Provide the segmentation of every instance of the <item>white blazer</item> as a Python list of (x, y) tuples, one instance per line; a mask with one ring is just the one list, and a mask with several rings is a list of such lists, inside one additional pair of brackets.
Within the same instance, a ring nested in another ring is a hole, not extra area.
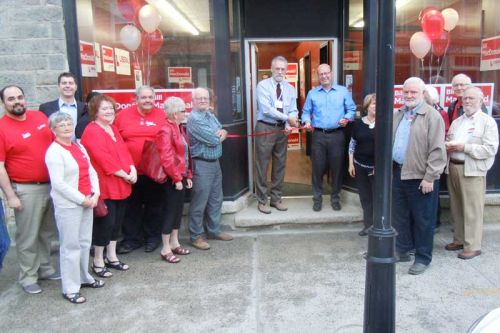
[[(85, 198), (84, 194), (78, 191), (79, 175), (79, 168), (77, 163), (69, 151), (56, 142), (53, 142), (49, 147), (45, 156), (45, 162), (47, 166), (51, 183), (51, 190), (50, 194), (53, 200), (54, 206), (62, 208), (74, 208), (82, 204)], [(77, 144), (84, 154), (89, 163), (89, 173), (91, 184), (91, 189), (94, 194), (100, 195), (97, 173), (90, 162), (90, 159), (84, 147)]]

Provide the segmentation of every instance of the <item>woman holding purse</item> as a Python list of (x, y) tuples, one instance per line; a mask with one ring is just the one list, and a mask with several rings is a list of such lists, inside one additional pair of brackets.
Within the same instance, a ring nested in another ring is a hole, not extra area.
[(80, 293), (80, 287), (100, 288), (104, 286), (104, 281), (94, 279), (88, 271), (89, 252), (92, 234), (93, 209), (96, 205), (99, 197), (99, 185), (97, 175), (84, 148), (72, 140), (74, 133), (72, 117), (68, 113), (56, 112), (49, 117), (49, 126), (55, 135), (55, 140), (49, 147), (45, 156), (45, 160), (49, 173), (51, 185), (51, 190), (50, 194), (53, 200), (56, 224), (59, 232), (60, 248), (60, 263), (63, 297), (72, 303), (77, 304), (85, 303), (86, 299)]
[[(95, 274), (101, 277), (107, 278), (113, 275), (107, 268), (123, 271), (129, 270), (129, 266), (118, 259), (116, 252), (117, 241), (125, 214), (126, 200), (131, 195), (131, 185), (137, 181), (137, 173), (130, 154), (118, 130), (113, 124), (116, 113), (116, 106), (114, 100), (105, 95), (97, 95), (91, 99), (88, 105), (88, 113), (91, 121), (84, 130), (81, 141), (87, 150), (92, 160), (98, 175), (101, 191), (101, 198), (107, 206), (108, 212), (105, 216), (95, 217), (94, 222), (93, 240), (94, 248), (94, 257), (92, 268)], [(104, 259), (104, 248), (106, 248), (106, 259)]]
[(177, 97), (169, 97), (164, 104), (164, 108), (167, 118), (166, 122), (157, 135), (155, 141), (160, 157), (162, 167), (168, 178), (164, 185), (166, 195), (165, 214), (162, 229), (162, 240), (163, 246), (160, 253), (162, 259), (169, 263), (177, 263), (181, 260), (175, 255), (186, 255), (190, 253), (188, 249), (180, 245), (178, 237), (178, 233), (181, 223), (185, 194), (185, 188), (190, 189), (192, 186), (192, 176), (189, 149), (188, 141), (186, 133), (181, 125), (185, 120), (185, 102), (181, 99)]

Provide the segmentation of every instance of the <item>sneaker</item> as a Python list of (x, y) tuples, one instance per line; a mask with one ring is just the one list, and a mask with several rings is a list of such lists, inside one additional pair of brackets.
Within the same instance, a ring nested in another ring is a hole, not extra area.
[(411, 261), (411, 257), (409, 253), (409, 252), (400, 253), (398, 252), (397, 254), (398, 262), (407, 262)]
[(201, 237), (199, 237), (193, 241), (191, 241), (191, 245), (196, 248), (200, 250), (206, 250), (210, 249), (210, 245)]
[(42, 290), (40, 286), (36, 283), (32, 284), (26, 286), (23, 286), (23, 289), (26, 293), (31, 294), (37, 294), (42, 292)]
[(217, 235), (209, 236), (208, 239), (214, 240), (229, 241), (233, 240), (233, 238), (230, 234), (224, 233), (220, 233)]
[(51, 280), (53, 281), (62, 279), (61, 278), (61, 277), (60, 273), (56, 272), (53, 273), (45, 277), (39, 278), (42, 280)]
[(271, 203), (270, 206), (275, 208), (280, 211), (287, 211), (288, 209), (288, 207), (280, 200), (279, 202)]
[(271, 212), (270, 206), (266, 203), (265, 204), (263, 203), (259, 203), (258, 206), (258, 210), (263, 213), (266, 214), (270, 214)]
[(429, 266), (421, 263), (414, 263), (409, 269), (408, 273), (412, 275), (419, 275), (425, 272), (425, 271), (428, 267)]

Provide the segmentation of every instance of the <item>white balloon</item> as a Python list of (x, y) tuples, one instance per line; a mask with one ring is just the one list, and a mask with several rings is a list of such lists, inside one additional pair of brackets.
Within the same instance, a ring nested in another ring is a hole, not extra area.
[(161, 19), (161, 18), (158, 12), (154, 6), (147, 4), (149, 5), (145, 5), (140, 9), (139, 14), (139, 21), (142, 27), (146, 32), (151, 33), (155, 31), (158, 27), (160, 23)]
[(120, 40), (121, 42), (128, 50), (133, 52), (136, 51), (139, 46), (141, 42), (141, 33), (138, 28), (133, 25), (129, 24), (123, 27), (120, 31)]
[(409, 43), (411, 51), (416, 57), (420, 59), (424, 58), (431, 48), (431, 41), (427, 35), (423, 32), (417, 32), (412, 35), (412, 36)]
[(444, 30), (449, 31), (453, 30), (456, 26), (458, 22), (459, 18), (459, 14), (458, 13), (455, 9), (451, 8), (447, 8), (440, 12), (443, 15), (445, 23), (444, 24)]

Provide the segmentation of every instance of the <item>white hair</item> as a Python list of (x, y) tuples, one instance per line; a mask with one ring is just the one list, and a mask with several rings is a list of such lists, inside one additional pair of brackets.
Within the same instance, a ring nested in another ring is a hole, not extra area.
[(484, 95), (483, 91), (479, 88), (474, 86), (469, 86), (464, 89), (464, 95), (466, 91), (471, 90), (475, 91), (479, 96), (481, 100), (484, 100)]
[(456, 75), (455, 75), (452, 80), (451, 82), (452, 84), (457, 80), (462, 79), (465, 81), (465, 85), (466, 84), (470, 85), (472, 82), (471, 78), (465, 74), (461, 73), (460, 73)]
[(411, 77), (407, 79), (406, 79), (403, 85), (404, 86), (411, 83), (415, 83), (418, 85), (422, 92), (425, 90), (426, 86), (423, 80), (418, 77)]
[(439, 94), (436, 88), (435, 87), (430, 85), (426, 85), (425, 90), (424, 98), (428, 104), (433, 105), (439, 102)]

